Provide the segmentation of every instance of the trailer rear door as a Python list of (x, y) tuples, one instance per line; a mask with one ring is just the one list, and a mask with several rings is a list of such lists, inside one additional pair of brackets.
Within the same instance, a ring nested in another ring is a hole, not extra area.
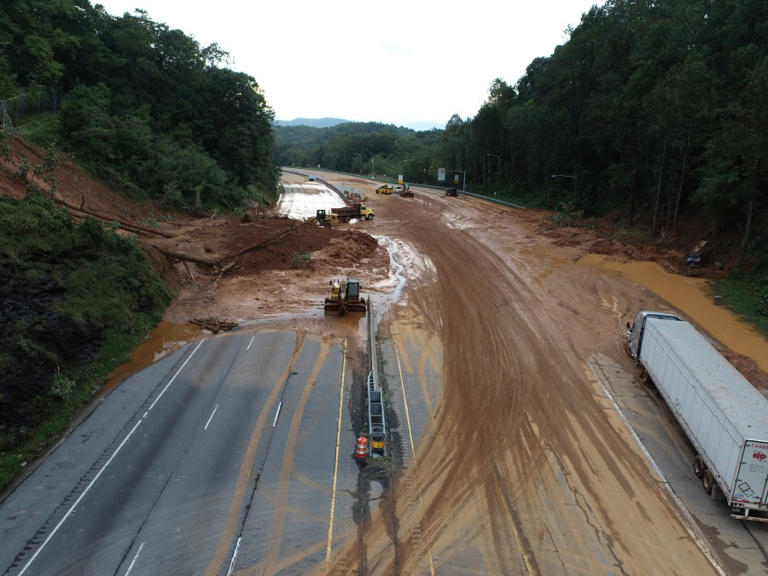
[(733, 500), (753, 506), (768, 505), (768, 443), (748, 440), (745, 445), (734, 489)]

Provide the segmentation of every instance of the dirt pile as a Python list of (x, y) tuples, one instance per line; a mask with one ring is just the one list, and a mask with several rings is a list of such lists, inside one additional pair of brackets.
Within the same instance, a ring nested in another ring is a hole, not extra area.
[(118, 233), (136, 235), (149, 259), (170, 285), (179, 290), (176, 299), (166, 313), (166, 320), (184, 323), (195, 317), (210, 317), (246, 320), (258, 319), (269, 313), (310, 309), (323, 297), (328, 279), (337, 276), (359, 276), (369, 285), (387, 273), (389, 262), (387, 253), (371, 235), (346, 227), (328, 229), (317, 226), (314, 220), (301, 222), (270, 214), (255, 208), (240, 215), (213, 215), (201, 218), (165, 210), (149, 202), (138, 202), (112, 190), (104, 184), (88, 175), (66, 156), (59, 154), (52, 174), (42, 175), (41, 168), (46, 162), (46, 153), (18, 139), (14, 139), (10, 156), (0, 160), (0, 195), (22, 199), (27, 193), (28, 184), (33, 184), (79, 221), (89, 216), (116, 228)]

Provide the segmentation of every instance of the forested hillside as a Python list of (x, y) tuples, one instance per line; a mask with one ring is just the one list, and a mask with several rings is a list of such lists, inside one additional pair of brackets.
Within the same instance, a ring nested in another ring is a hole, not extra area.
[[(172, 294), (147, 259), (139, 241), (130, 231), (155, 228), (159, 217), (175, 218), (164, 207), (194, 212), (240, 209), (245, 202), (272, 203), (276, 197), (277, 172), (274, 165), (272, 114), (253, 77), (219, 66), (228, 56), (216, 45), (203, 47), (182, 32), (152, 21), (144, 12), (116, 17), (84, 0), (2, 0), (0, 14), (0, 319), (0, 488), (4, 486), (66, 426), (74, 413), (100, 389), (110, 371), (127, 357), (159, 320)], [(76, 167), (64, 153), (125, 195), (114, 194)], [(32, 150), (18, 138), (32, 139), (42, 150)], [(131, 215), (129, 206), (147, 207)]]
[(653, 234), (675, 231), (684, 210), (692, 206), (703, 208), (716, 228), (733, 227), (739, 230), (742, 256), (765, 252), (768, 197), (768, 3), (761, 0), (672, 0), (665, 2), (611, 0), (600, 7), (593, 7), (551, 56), (534, 60), (513, 87), (498, 79), (492, 84), (489, 99), (473, 119), (452, 118), (445, 129), (440, 160), (450, 166), (467, 168), (474, 183), (503, 188), (518, 195), (542, 198), (547, 192), (590, 212), (617, 208), (625, 215), (627, 224), (648, 227)]
[(0, 95), (9, 119), (17, 126), (42, 95), (56, 114), (34, 120), (29, 132), (40, 144), (70, 152), (97, 174), (135, 196), (153, 197), (168, 206), (187, 208), (235, 207), (245, 200), (271, 201), (275, 198), (276, 172), (273, 162), (273, 114), (253, 77), (221, 67), (228, 54), (215, 44), (203, 47), (184, 33), (151, 20), (145, 12), (113, 17), (99, 5), (92, 6), (88, 0), (3, 0), (0, 10)]

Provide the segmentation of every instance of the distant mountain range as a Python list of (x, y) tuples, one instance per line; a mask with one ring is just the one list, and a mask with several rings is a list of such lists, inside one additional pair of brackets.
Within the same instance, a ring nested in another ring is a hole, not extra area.
[[(309, 118), (296, 118), (292, 120), (275, 120), (275, 126), (305, 126), (317, 128), (327, 128), (342, 124), (354, 122), (350, 120), (335, 118), (321, 118), (317, 119)], [(404, 126), (416, 131), (427, 131), (436, 128), (440, 129), (443, 127), (431, 122), (424, 122), (414, 121)]]
[(335, 126), (341, 124), (351, 122), (347, 120), (335, 118), (322, 118), (318, 119), (306, 118), (297, 118), (292, 120), (276, 120), (275, 123), (278, 126), (306, 126), (318, 128), (326, 128)]

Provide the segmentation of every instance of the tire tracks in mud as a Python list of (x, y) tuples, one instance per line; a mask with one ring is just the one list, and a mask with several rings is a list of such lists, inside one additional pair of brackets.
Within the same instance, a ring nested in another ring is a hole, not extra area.
[[(515, 263), (515, 237), (503, 239), (509, 254), (496, 253), (490, 233), (475, 233), (470, 225), (458, 227), (441, 216), (452, 207), (441, 198), (428, 198), (402, 208), (388, 208), (400, 221), (399, 238), (420, 250), (434, 264), (435, 283), (421, 282), (406, 292), (409, 307), (421, 311), (429, 329), (440, 335), (443, 351), (443, 390), (434, 426), (428, 427), (419, 441), (419, 475), (404, 465), (392, 490), (400, 534), (406, 534), (408, 525), (419, 525), (415, 536), (426, 536), (437, 554), (449, 557), (469, 532), (474, 541), (473, 568), (480, 554), (488, 574), (599, 573), (687, 573), (693, 570), (709, 574), (708, 564), (655, 490), (645, 462), (631, 450), (582, 371), (582, 353), (608, 341), (596, 331), (607, 322), (592, 322), (581, 310), (594, 311), (594, 280), (569, 269), (546, 274), (546, 283)], [(385, 536), (384, 526), (367, 525), (366, 573), (387, 574), (423, 573), (413, 561), (415, 539), (400, 538), (395, 559), (374, 540)], [(411, 493), (414, 480), (419, 488), (426, 487), (423, 510), (411, 510)], [(539, 247), (518, 224), (506, 229), (518, 233), (527, 249)], [(457, 517), (467, 520), (469, 530), (454, 525)], [(476, 227), (486, 215), (478, 210)], [(578, 331), (564, 330), (570, 321)], [(471, 201), (461, 210), (473, 211)], [(574, 305), (580, 297), (584, 307)]]

